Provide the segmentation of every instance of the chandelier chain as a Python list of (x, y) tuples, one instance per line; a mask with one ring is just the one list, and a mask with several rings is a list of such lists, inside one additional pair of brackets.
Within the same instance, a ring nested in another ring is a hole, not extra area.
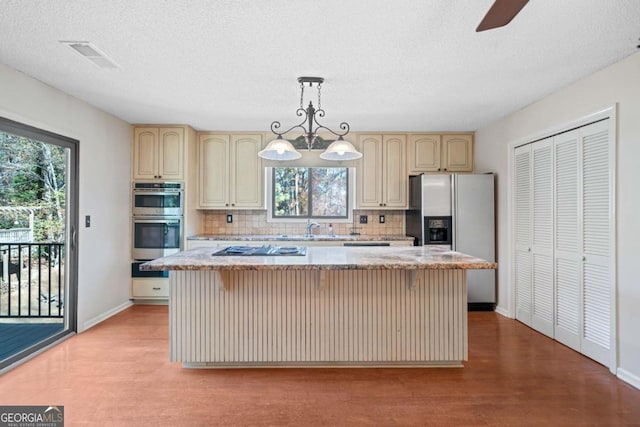
[(301, 90), (300, 103), (300, 109), (304, 109), (303, 105), (304, 91), (304, 83), (301, 82), (300, 85)]
[(321, 83), (318, 83), (318, 109), (320, 110), (322, 109), (321, 104)]

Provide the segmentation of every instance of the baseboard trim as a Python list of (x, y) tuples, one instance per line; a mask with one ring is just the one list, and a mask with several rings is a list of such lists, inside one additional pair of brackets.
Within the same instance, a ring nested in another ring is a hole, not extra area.
[(617, 371), (617, 377), (621, 380), (627, 383), (640, 390), (640, 376), (635, 375), (629, 372), (622, 368), (618, 368)]
[(502, 307), (498, 305), (496, 307), (494, 311), (499, 314), (505, 317), (513, 319), (514, 318), (515, 318), (509, 311)]
[(132, 301), (134, 305), (168, 305), (168, 300), (166, 299), (136, 299)]
[(120, 305), (85, 322), (84, 322), (82, 331), (77, 332), (83, 332), (98, 324), (107, 319), (132, 306), (134, 304), (130, 301), (125, 302)]

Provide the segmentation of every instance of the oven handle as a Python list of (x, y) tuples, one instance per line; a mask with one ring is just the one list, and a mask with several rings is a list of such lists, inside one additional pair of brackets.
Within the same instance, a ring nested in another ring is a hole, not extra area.
[(150, 190), (139, 189), (137, 190), (133, 190), (134, 196), (135, 194), (139, 194), (150, 195), (148, 194), (157, 195), (179, 195), (184, 191), (180, 190), (176, 190), (174, 191), (166, 190), (160, 191), (154, 190), (148, 189)]
[(168, 225), (171, 224), (180, 224), (181, 220), (182, 219), (151, 219), (147, 218), (143, 219), (138, 218), (134, 218), (133, 221), (135, 223), (145, 223), (158, 224), (163, 223)]

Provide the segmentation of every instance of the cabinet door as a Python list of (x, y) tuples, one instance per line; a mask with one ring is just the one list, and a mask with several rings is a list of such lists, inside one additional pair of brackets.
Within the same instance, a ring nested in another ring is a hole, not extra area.
[(532, 215), (532, 289), (532, 327), (545, 335), (553, 337), (554, 296), (553, 239), (554, 226), (553, 221), (553, 138), (548, 138), (531, 145), (532, 175), (532, 200), (533, 204)]
[(158, 172), (159, 178), (166, 180), (184, 180), (184, 129), (182, 128), (159, 128)]
[(408, 174), (419, 174), (425, 172), (436, 172), (440, 170), (441, 151), (440, 153), (442, 135), (409, 135), (407, 155)]
[(382, 156), (383, 152), (382, 147), (382, 135), (359, 135), (358, 139), (359, 143), (359, 149), (363, 156), (358, 162), (357, 171), (357, 201), (358, 208), (377, 208), (382, 207), (383, 201), (382, 197), (383, 165)]
[(133, 179), (156, 179), (158, 176), (158, 139), (159, 133), (157, 128), (134, 128), (133, 153)]
[(443, 171), (450, 172), (473, 172), (473, 135), (443, 135), (442, 140), (442, 160), (441, 167)]
[(167, 299), (169, 295), (169, 278), (133, 278), (131, 286), (131, 297), (134, 299)]
[(205, 247), (216, 248), (219, 246), (219, 241), (213, 240), (187, 240), (186, 247), (187, 245), (187, 250), (191, 250), (192, 249)]
[(198, 205), (202, 208), (224, 208), (229, 206), (229, 157), (230, 135), (200, 134), (198, 138), (199, 170)]
[(386, 208), (396, 208), (407, 209), (407, 192), (408, 176), (406, 172), (406, 135), (383, 135), (383, 153), (382, 157), (383, 161), (382, 177), (383, 181), (383, 196), (382, 205)]
[(251, 209), (258, 209), (263, 208), (264, 192), (264, 172), (261, 160), (257, 153), (262, 149), (262, 135), (258, 134), (252, 134), (250, 135), (232, 135), (231, 140), (231, 184), (232, 192), (230, 200), (232, 208)]
[(515, 148), (514, 159), (514, 224), (515, 246), (515, 282), (516, 304), (516, 318), (527, 325), (531, 325), (532, 302), (531, 239), (532, 232), (531, 227), (531, 145)]

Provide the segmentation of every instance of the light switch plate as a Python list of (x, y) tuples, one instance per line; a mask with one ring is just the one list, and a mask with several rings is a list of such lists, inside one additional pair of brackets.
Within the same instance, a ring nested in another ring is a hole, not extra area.
[(384, 224), (385, 222), (385, 215), (379, 215), (379, 223)]
[(226, 218), (226, 222), (228, 223), (232, 223), (233, 221), (233, 215), (231, 214), (227, 214)]
[(88, 228), (91, 226), (91, 219), (90, 215), (86, 215), (85, 218), (85, 227)]

